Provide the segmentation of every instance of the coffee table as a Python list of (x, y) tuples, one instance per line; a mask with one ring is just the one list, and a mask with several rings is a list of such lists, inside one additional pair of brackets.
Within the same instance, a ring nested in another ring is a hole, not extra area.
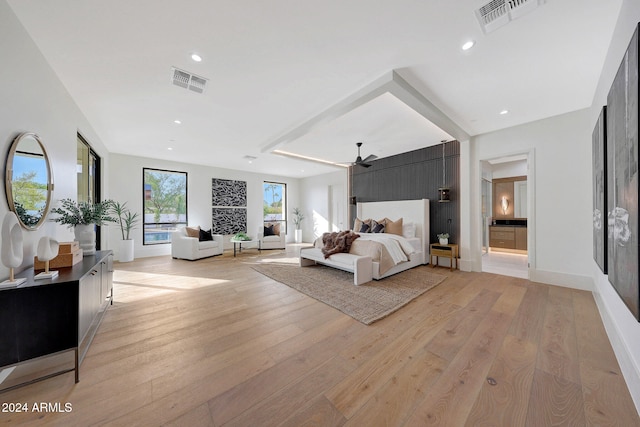
[(242, 251), (242, 246), (243, 244), (247, 244), (258, 243), (257, 249), (261, 252), (261, 244), (260, 240), (239, 240), (232, 238), (231, 237), (230, 242), (232, 242), (234, 246), (234, 257), (236, 257), (236, 252), (241, 253)]

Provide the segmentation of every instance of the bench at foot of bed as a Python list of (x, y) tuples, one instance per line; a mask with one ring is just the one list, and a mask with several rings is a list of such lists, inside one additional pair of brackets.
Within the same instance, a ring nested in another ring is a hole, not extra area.
[(319, 263), (350, 272), (354, 273), (354, 284), (359, 285), (373, 281), (373, 265), (371, 257), (355, 255), (348, 253), (336, 253), (325, 259), (320, 248), (304, 248), (300, 250), (300, 266), (303, 267), (314, 265)]

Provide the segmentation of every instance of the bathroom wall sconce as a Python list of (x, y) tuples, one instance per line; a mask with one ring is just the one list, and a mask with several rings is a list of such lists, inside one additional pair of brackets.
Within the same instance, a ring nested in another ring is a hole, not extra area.
[(501, 206), (503, 213), (504, 214), (506, 215), (509, 205), (509, 202), (506, 196), (503, 196), (501, 200)]

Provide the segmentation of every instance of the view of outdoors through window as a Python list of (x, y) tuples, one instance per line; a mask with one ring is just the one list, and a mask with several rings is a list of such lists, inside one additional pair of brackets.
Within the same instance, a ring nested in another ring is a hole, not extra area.
[(144, 244), (171, 243), (171, 233), (180, 225), (187, 225), (187, 173), (144, 168), (144, 197), (143, 203), (144, 209)]
[(268, 182), (263, 182), (263, 215), (265, 223), (272, 223), (279, 222), (286, 227), (286, 184), (282, 183)]

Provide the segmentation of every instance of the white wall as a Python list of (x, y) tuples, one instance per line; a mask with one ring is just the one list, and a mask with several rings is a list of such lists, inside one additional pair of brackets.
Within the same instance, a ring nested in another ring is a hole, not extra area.
[[(287, 241), (292, 241), (294, 233), (291, 210), (299, 204), (299, 179), (272, 175), (258, 174), (233, 170), (117, 154), (111, 154), (111, 167), (109, 173), (112, 199), (122, 202), (127, 202), (127, 206), (133, 211), (142, 213), (143, 168), (151, 168), (187, 172), (188, 176), (188, 222), (190, 226), (200, 226), (204, 229), (210, 229), (212, 225), (211, 185), (213, 178), (247, 181), (247, 234), (255, 236), (263, 225), (263, 181), (270, 181), (287, 183), (288, 225)], [(142, 245), (142, 224), (131, 233), (135, 242), (134, 253), (135, 258), (164, 255), (170, 254), (170, 244)], [(118, 243), (121, 239), (118, 228), (110, 225), (109, 233), (115, 257), (118, 260)], [(227, 236), (225, 242), (226, 249), (232, 247), (227, 240), (231, 237)]]
[(495, 179), (512, 177), (521, 176), (526, 176), (528, 171), (527, 170), (527, 160), (521, 160), (519, 161), (507, 162), (490, 165), (492, 172), (491, 180)]
[[(76, 170), (76, 136), (79, 131), (90, 143), (103, 160), (103, 166), (109, 166), (108, 152), (68, 93), (4, 0), (0, 0), (0, 56), (2, 63), (0, 70), (0, 139), (0, 162), (4, 165), (9, 147), (14, 137), (19, 133), (28, 131), (37, 133), (42, 139), (52, 164), (54, 184), (53, 202), (65, 198), (77, 199)], [(20, 270), (33, 265), (36, 244), (40, 237), (47, 235), (63, 242), (73, 240), (73, 234), (70, 230), (55, 223), (46, 222), (38, 231), (24, 231), (24, 253), (23, 264)], [(4, 195), (0, 204), (0, 222), (9, 209)], [(0, 280), (8, 277), (8, 269), (0, 264)], [(108, 196), (107, 185), (104, 194)]]
[[(330, 204), (331, 194), (331, 186), (342, 186), (344, 198), (347, 199), (348, 195), (348, 173), (346, 170), (302, 179), (301, 184), (300, 199), (305, 219), (302, 224), (303, 236), (303, 242), (312, 242), (323, 233), (330, 231), (331, 208)], [(349, 205), (345, 199), (343, 217), (348, 221), (349, 216), (348, 213)], [(344, 228), (349, 228), (347, 224)]]
[(481, 262), (480, 180), (482, 176), (479, 161), (508, 155), (527, 153), (535, 165), (533, 170), (534, 180), (529, 180), (529, 191), (535, 203), (529, 206), (530, 214), (528, 230), (535, 244), (530, 250), (530, 258), (533, 262), (530, 272), (533, 280), (549, 283), (590, 289), (592, 281), (589, 277), (592, 243), (590, 230), (591, 220), (591, 134), (588, 109), (478, 136), (472, 138), (472, 188), (478, 189), (472, 195), (472, 205), (478, 214), (472, 216), (472, 239), (474, 270), (480, 270)]
[[(591, 256), (589, 263), (589, 271), (593, 276), (595, 284), (594, 294), (610, 339), (616, 352), (617, 357), (637, 408), (640, 413), (640, 324), (632, 315)], [(616, 26), (594, 98), (592, 106), (589, 111), (589, 120), (588, 129), (592, 131), (603, 105), (607, 104), (607, 95), (632, 35), (640, 19), (640, 3), (636, 0), (625, 0)], [(592, 237), (592, 226), (584, 230), (584, 234)]]

